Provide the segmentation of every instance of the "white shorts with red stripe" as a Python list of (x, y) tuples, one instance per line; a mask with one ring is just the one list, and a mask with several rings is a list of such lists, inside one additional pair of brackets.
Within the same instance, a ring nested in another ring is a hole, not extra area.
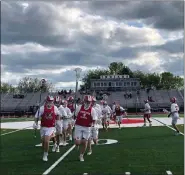
[(41, 138), (45, 137), (43, 136), (47, 136), (54, 137), (55, 135), (55, 131), (56, 131), (55, 127), (41, 127), (40, 132)]

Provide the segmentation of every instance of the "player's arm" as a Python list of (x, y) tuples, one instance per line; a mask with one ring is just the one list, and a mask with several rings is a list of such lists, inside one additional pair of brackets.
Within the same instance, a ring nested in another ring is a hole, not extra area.
[(38, 123), (39, 119), (44, 112), (44, 108), (42, 105), (37, 111), (35, 115), (35, 117), (33, 127), (36, 128), (38, 127)]
[(93, 128), (97, 119), (98, 119), (96, 110), (95, 110), (93, 107), (91, 111), (92, 122), (92, 126)]
[(74, 118), (76, 118), (81, 108), (81, 105), (79, 105), (76, 109), (76, 111), (74, 113)]
[(62, 118), (67, 116), (66, 111), (65, 112), (64, 108), (60, 107), (59, 108), (55, 107), (55, 112), (58, 117)]

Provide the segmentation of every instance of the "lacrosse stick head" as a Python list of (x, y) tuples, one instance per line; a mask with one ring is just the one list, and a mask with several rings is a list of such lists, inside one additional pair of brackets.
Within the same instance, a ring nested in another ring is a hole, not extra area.
[(79, 80), (80, 76), (80, 74), (82, 70), (81, 68), (75, 68), (74, 70), (76, 73), (76, 79)]

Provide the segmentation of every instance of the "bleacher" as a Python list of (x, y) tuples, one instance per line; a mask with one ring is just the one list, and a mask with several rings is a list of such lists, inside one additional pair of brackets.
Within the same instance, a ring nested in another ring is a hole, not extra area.
[[(184, 106), (184, 91), (182, 90), (152, 90), (148, 93), (144, 90), (140, 90), (140, 94), (138, 95), (135, 91), (131, 91), (132, 95), (132, 98), (125, 98), (124, 96), (124, 92), (111, 92), (107, 101), (110, 106), (114, 101), (121, 103), (120, 104), (120, 105), (126, 108), (143, 108), (144, 102), (144, 100), (148, 99), (148, 96), (152, 96), (154, 102), (150, 102), (151, 107), (154, 108), (162, 108), (169, 107), (170, 103), (169, 99), (174, 96), (177, 98), (177, 102), (181, 108), (182, 107)], [(31, 93), (23, 94), (25, 98), (13, 98), (13, 94), (1, 94), (1, 111), (7, 112), (6, 111), (12, 112), (15, 111), (29, 111), (30, 106), (36, 106), (39, 104), (40, 98), (40, 94), (41, 93), (37, 92), (35, 93)], [(59, 94), (57, 93), (42, 93), (41, 96), (41, 104), (43, 104), (45, 99), (48, 94), (55, 96)], [(77, 98), (83, 98), (83, 96), (79, 93), (77, 93)], [(67, 93), (66, 98), (68, 98), (69, 94), (68, 95)], [(65, 96), (61, 95), (62, 99), (63, 98)]]

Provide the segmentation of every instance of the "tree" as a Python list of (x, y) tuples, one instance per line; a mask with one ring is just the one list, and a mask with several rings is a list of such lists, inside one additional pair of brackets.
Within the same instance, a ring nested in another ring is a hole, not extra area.
[(113, 62), (109, 65), (108, 69), (97, 69), (89, 71), (88, 72), (83, 78), (82, 81), (83, 81), (83, 85), (81, 85), (81, 90), (89, 89), (91, 84), (91, 79), (99, 79), (101, 75), (113, 75), (111, 74), (123, 75), (125, 74), (130, 76), (132, 78), (139, 78), (141, 83), (141, 88), (147, 88), (154, 87), (157, 89), (182, 89), (184, 85), (184, 79), (178, 76), (174, 76), (172, 73), (168, 72), (164, 72), (160, 74), (155, 73), (145, 73), (139, 70), (133, 72), (129, 67), (120, 62)]
[(178, 76), (174, 76), (172, 73), (168, 72), (163, 72), (161, 75), (161, 84), (164, 90), (165, 89), (182, 89), (184, 85), (184, 79)]
[[(24, 78), (19, 81), (18, 86), (19, 87), (17, 87), (20, 92), (25, 93), (33, 92), (37, 92), (41, 90), (41, 83), (39, 79), (37, 78), (24, 77)], [(49, 92), (53, 87), (52, 83), (48, 82), (46, 82), (46, 86), (42, 89), (43, 92)]]
[(1, 84), (1, 93), (15, 93), (17, 89), (18, 88), (11, 86), (13, 85), (3, 82)]
[(110, 74), (123, 75), (130, 75), (128, 76), (133, 77), (133, 74), (129, 67), (125, 66), (122, 62), (114, 62), (110, 63), (109, 67), (108, 67), (110, 71)]
[(93, 70), (89, 70), (82, 79), (83, 85), (80, 86), (81, 90), (89, 89), (91, 85), (91, 79), (99, 79), (101, 75), (110, 75), (110, 71), (106, 69), (97, 69)]

